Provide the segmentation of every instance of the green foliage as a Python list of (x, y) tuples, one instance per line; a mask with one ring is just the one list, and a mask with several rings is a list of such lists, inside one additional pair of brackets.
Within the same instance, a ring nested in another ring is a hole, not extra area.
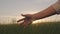
[(48, 23), (44, 23), (32, 24), (28, 26), (30, 27), (25, 28), (22, 26), (17, 24), (7, 25), (0, 25), (0, 34), (60, 34), (60, 22), (48, 22), (50, 23), (46, 22)]

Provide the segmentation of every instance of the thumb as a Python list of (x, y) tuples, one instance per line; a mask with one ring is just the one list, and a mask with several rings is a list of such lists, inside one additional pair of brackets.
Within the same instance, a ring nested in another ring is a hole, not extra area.
[(25, 17), (27, 16), (23, 14), (22, 14), (21, 15)]

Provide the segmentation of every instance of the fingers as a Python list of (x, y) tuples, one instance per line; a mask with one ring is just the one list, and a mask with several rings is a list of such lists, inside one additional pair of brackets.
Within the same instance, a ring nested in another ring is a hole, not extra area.
[(21, 15), (25, 17), (27, 16), (23, 14), (22, 14)]
[(21, 19), (16, 22), (19, 22), (25, 19), (25, 18)]
[(25, 20), (21, 23), (19, 24), (22, 25), (23, 25), (25, 29), (27, 26), (28, 28), (28, 24), (29, 26), (32, 22), (32, 20), (27, 18), (24, 18), (17, 21), (18, 22), (19, 22), (23, 20)]
[(32, 14), (20, 14), (24, 17), (28, 17), (28, 18), (32, 17)]
[(16, 22), (19, 22), (23, 20), (25, 20), (25, 19), (26, 17), (27, 16), (22, 14), (20, 15), (24, 16), (25, 18), (22, 19), (20, 19)]

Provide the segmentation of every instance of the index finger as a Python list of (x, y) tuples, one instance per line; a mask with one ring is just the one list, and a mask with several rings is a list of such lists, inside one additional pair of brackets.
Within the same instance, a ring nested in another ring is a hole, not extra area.
[(19, 22), (25, 19), (24, 17), (23, 19), (20, 19), (16, 22)]

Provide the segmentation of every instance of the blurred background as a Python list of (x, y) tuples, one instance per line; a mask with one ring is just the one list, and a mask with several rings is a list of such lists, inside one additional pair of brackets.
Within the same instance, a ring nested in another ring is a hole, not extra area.
[[(33, 14), (41, 11), (45, 9), (56, 2), (58, 1), (56, 0), (0, 0), (0, 24), (7, 24), (18, 23), (16, 21), (19, 19), (24, 18), (20, 15), (23, 14)], [(47, 22), (60, 21), (60, 15), (56, 15), (46, 18), (35, 21), (33, 22)]]

